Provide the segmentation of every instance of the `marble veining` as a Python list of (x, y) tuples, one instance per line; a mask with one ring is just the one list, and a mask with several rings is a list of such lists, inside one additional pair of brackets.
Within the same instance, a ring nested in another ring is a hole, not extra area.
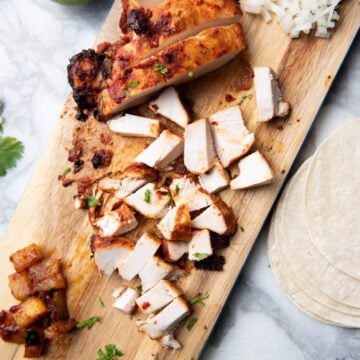
[[(66, 79), (66, 66), (68, 58), (78, 50), (92, 45), (111, 5), (111, 0), (96, 1), (86, 6), (65, 7), (47, 0), (0, 0), (0, 97), (6, 101), (5, 115), (6, 120), (5, 133), (17, 137), (23, 141), (26, 149), (24, 156), (17, 167), (0, 180), (0, 234), (5, 229), (38, 159), (42, 154), (69, 91)], [(312, 319), (296, 308), (286, 297), (277, 284), (268, 265), (266, 250), (267, 224), (261, 233), (242, 273), (238, 280), (204, 351), (201, 358), (230, 360), (241, 359), (270, 360), (277, 359), (296, 360), (300, 359), (319, 360), (360, 360), (360, 330), (347, 329), (326, 325)], [(320, 111), (292, 170), (296, 170), (303, 161), (310, 156), (325, 137), (332, 131), (344, 123), (360, 116), (360, 44), (359, 37), (352, 47)]]

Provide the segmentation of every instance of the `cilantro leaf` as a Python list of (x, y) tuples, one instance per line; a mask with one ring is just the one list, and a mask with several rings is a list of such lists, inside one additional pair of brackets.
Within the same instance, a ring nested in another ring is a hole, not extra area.
[(88, 196), (87, 195), (86, 200), (88, 207), (96, 207), (101, 205), (100, 201), (95, 197), (93, 196)]
[(80, 329), (87, 328), (89, 330), (94, 326), (96, 322), (100, 322), (100, 317), (98, 316), (94, 316), (87, 319), (81, 321), (75, 326)]
[(144, 201), (149, 204), (151, 201), (151, 193), (150, 189), (146, 189), (144, 195)]
[(210, 295), (206, 292), (205, 294), (199, 294), (198, 296), (191, 299), (189, 301), (190, 304), (193, 305), (197, 303), (203, 303), (203, 300), (207, 299), (209, 296)]
[(103, 297), (99, 297), (99, 301), (100, 307), (105, 308), (105, 304), (102, 298)]
[(130, 88), (135, 88), (139, 85), (139, 81), (135, 80), (133, 81), (131, 81), (126, 85)]
[(97, 353), (98, 357), (98, 360), (114, 360), (118, 357), (120, 357), (124, 355), (119, 349), (117, 349), (116, 345), (112, 344), (108, 344), (106, 345), (105, 346), (105, 354), (104, 351), (101, 349), (99, 349)]
[(195, 253), (194, 255), (197, 259), (202, 260), (210, 256), (208, 255), (210, 254), (202, 253)]
[(154, 67), (155, 71), (157, 71), (164, 75), (167, 75), (169, 73), (169, 69), (162, 64), (160, 63), (156, 63)]
[(193, 328), (196, 323), (198, 319), (195, 317), (194, 317), (190, 319), (187, 325), (188, 326), (186, 326), (189, 331)]
[(190, 77), (192, 77), (194, 73), (193, 72), (191, 69), (190, 71), (188, 71), (187, 75)]
[(0, 176), (4, 176), (6, 174), (7, 170), (15, 167), (18, 160), (22, 157), (24, 150), (24, 146), (22, 142), (13, 137), (0, 137)]

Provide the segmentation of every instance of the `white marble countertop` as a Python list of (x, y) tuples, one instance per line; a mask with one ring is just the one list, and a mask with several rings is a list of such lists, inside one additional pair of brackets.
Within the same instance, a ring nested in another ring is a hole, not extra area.
[[(86, 6), (66, 7), (54, 3), (49, 0), (0, 0), (0, 97), (6, 101), (5, 115), (6, 120), (5, 133), (19, 138), (25, 143), (25, 155), (17, 167), (0, 180), (0, 234), (5, 228), (18, 202), (35, 165), (43, 150), (69, 92), (65, 66), (69, 57), (80, 49), (91, 47), (111, 5), (112, 0), (100, 0)], [(266, 249), (267, 226), (265, 226), (235, 287), (219, 321), (202, 355), (202, 359), (291, 360), (305, 359), (318, 360), (333, 359), (360, 360), (360, 330), (345, 329), (323, 324), (310, 318), (295, 307), (286, 297), (279, 287), (268, 265)], [(293, 168), (297, 168), (330, 132), (345, 122), (360, 116), (360, 41), (353, 45), (336, 79)]]

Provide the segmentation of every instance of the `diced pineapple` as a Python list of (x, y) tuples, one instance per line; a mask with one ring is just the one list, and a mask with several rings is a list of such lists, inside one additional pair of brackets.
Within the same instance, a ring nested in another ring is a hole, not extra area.
[(21, 328), (25, 328), (43, 316), (48, 313), (48, 309), (44, 302), (39, 298), (35, 297), (31, 297), (26, 300), (18, 305), (11, 307), (10, 311), (14, 318), (17, 325)]
[(28, 275), (26, 271), (24, 271), (17, 273), (18, 272), (12, 274), (8, 276), (9, 285), (12, 295), (18, 300), (23, 301), (25, 300), (33, 294), (33, 291), (32, 282)]
[(43, 259), (43, 254), (41, 250), (38, 245), (34, 244), (32, 244), (22, 249), (17, 251), (13, 254), (10, 256), (10, 260), (13, 264), (14, 267), (17, 272), (20, 272), (26, 269), (35, 264)]

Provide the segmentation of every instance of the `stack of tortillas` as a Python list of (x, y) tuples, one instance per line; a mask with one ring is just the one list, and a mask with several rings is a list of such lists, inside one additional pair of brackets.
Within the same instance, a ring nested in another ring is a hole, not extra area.
[(311, 159), (307, 160), (289, 182), (282, 195), (272, 219), (268, 243), (270, 265), (281, 286), (290, 299), (302, 310), (315, 318), (328, 323), (349, 327), (360, 327), (360, 119), (344, 126), (331, 135), (319, 148)]

